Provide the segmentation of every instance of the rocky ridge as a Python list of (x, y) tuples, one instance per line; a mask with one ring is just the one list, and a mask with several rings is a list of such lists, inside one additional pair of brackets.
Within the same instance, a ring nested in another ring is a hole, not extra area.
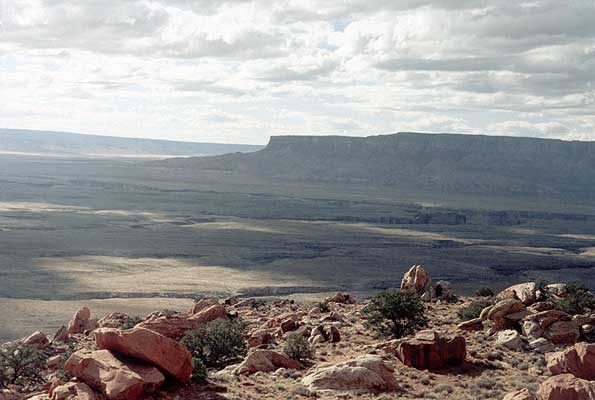
[[(476, 301), (474, 297), (456, 297), (447, 282), (433, 282), (422, 265), (416, 265), (404, 275), (400, 290), (413, 292), (424, 300), (428, 326), (413, 335), (398, 339), (378, 338), (365, 322), (363, 310), (367, 303), (342, 292), (329, 298), (322, 304), (299, 304), (289, 299), (265, 303), (257, 299), (201, 299), (186, 313), (155, 312), (141, 321), (116, 312), (95, 320), (90, 310), (83, 308), (51, 338), (41, 332), (34, 333), (16, 344), (41, 350), (45, 358), (40, 380), (8, 385), (0, 391), (0, 400), (186, 399), (296, 399), (316, 397), (322, 399), (496, 399), (517, 400), (595, 400), (595, 344), (590, 344), (595, 323), (594, 312), (572, 315), (556, 309), (550, 299), (565, 297), (565, 285), (543, 287), (532, 282), (516, 285), (497, 294), (477, 318), (463, 322), (456, 318), (457, 312)], [(249, 326), (245, 340), (250, 350), (243, 359), (224, 368), (210, 368), (207, 382), (192, 381), (192, 356), (179, 340), (185, 333), (213, 320), (244, 320)], [(316, 352), (307, 360), (296, 360), (284, 353), (284, 345), (291, 335), (302, 335)]]

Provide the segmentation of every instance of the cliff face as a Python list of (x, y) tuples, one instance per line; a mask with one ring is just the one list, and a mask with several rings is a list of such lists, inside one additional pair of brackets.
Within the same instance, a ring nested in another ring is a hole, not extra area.
[(253, 175), (294, 180), (366, 182), (383, 185), (396, 185), (408, 188), (432, 190), (495, 193), (554, 194), (595, 194), (595, 142), (572, 142), (557, 140), (469, 135), (400, 133), (392, 135), (375, 136), (363, 138), (328, 136), (311, 137), (301, 136), (274, 136), (267, 147), (255, 153), (168, 161), (166, 165), (236, 171)]

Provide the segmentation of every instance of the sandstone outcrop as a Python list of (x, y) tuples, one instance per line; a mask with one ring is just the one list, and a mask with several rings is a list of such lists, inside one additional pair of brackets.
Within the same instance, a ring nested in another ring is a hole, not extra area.
[(44, 349), (48, 346), (50, 342), (46, 335), (43, 333), (38, 331), (25, 338), (22, 342), (23, 344), (34, 347), (38, 349)]
[(527, 389), (521, 389), (514, 392), (508, 394), (501, 400), (533, 400), (535, 399), (532, 393)]
[(302, 366), (298, 361), (294, 360), (283, 354), (270, 350), (254, 350), (248, 354), (242, 363), (241, 363), (235, 368), (234, 373), (238, 375), (250, 375), (259, 372), (273, 372), (280, 368), (291, 369), (298, 369)]
[(79, 334), (94, 330), (98, 327), (97, 321), (91, 318), (91, 313), (88, 307), (83, 307), (74, 314), (70, 322), (69, 322), (67, 330), (69, 335)]
[(579, 378), (587, 380), (595, 381), (595, 344), (579, 343), (574, 346), (558, 352), (549, 353), (545, 356), (548, 370), (554, 375), (570, 373)]
[(582, 379), (578, 378), (571, 374), (564, 374), (551, 377), (540, 384), (537, 393), (537, 400), (595, 400), (595, 383)]
[(96, 400), (95, 392), (86, 384), (82, 382), (69, 382), (65, 384), (57, 387), (50, 391), (50, 400)]
[(89, 351), (81, 350), (73, 354), (65, 363), (65, 370), (86, 383), (91, 387), (105, 395), (110, 400), (142, 399), (145, 392), (152, 392), (164, 382), (165, 378), (156, 368), (138, 363), (123, 362), (117, 358), (108, 350)]
[(302, 384), (308, 388), (311, 392), (315, 392), (319, 390), (355, 390), (378, 391), (389, 391), (397, 389), (398, 386), (394, 374), (394, 369), (392, 365), (381, 358), (376, 356), (363, 356), (356, 359), (332, 365), (318, 367), (311, 373), (306, 376), (302, 379)]
[(145, 328), (159, 333), (172, 339), (177, 340), (184, 336), (187, 331), (195, 329), (208, 322), (218, 319), (227, 319), (225, 306), (221, 304), (215, 304), (202, 309), (196, 313), (190, 315), (178, 314), (170, 316), (154, 316), (138, 324), (137, 327)]
[(516, 299), (521, 301), (524, 305), (529, 306), (537, 301), (537, 293), (538, 289), (535, 282), (526, 282), (528, 283), (523, 283), (512, 286), (498, 293), (496, 297), (501, 300), (506, 299)]
[(326, 299), (326, 301), (330, 303), (349, 304), (355, 304), (356, 300), (349, 294), (343, 293), (336, 293), (335, 295)]
[(395, 354), (403, 364), (419, 369), (441, 369), (449, 366), (462, 364), (465, 360), (466, 356), (466, 342), (463, 336), (443, 337), (435, 331), (426, 330), (418, 332), (413, 339), (407, 339), (398, 344)]
[(150, 330), (140, 327), (136, 327), (132, 329), (125, 331), (109, 328), (101, 328), (95, 331), (95, 338), (96, 344), (99, 349), (105, 349), (148, 362), (156, 366), (161, 370), (174, 377), (181, 382), (189, 382), (192, 372), (192, 359), (191, 355), (185, 347), (171, 339)]

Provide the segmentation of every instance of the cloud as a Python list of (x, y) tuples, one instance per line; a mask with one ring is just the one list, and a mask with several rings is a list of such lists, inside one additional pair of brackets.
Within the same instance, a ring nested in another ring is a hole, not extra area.
[(63, 130), (204, 141), (265, 143), (271, 134), (336, 134), (363, 135), (409, 130), (488, 133), (595, 140), (595, 3), (591, 0), (522, 0), (514, 2), (502, 0), (150, 0), (0, 0), (0, 120), (5, 127)]

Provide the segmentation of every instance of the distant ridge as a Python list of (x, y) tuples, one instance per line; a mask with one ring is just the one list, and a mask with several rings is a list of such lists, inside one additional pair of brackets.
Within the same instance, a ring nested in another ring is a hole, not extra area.
[(53, 156), (92, 157), (119, 157), (142, 158), (164, 158), (180, 156), (202, 156), (217, 155), (235, 152), (250, 152), (260, 150), (264, 146), (210, 143), (182, 142), (163, 140), (131, 138), (82, 134), (65, 132), (42, 131), (15, 129), (0, 129), (0, 154), (19, 154)]
[(251, 175), (289, 180), (344, 182), (363, 182), (371, 184), (396, 186), (412, 190), (434, 190), (456, 192), (524, 194), (559, 194), (575, 196), (595, 195), (595, 142), (566, 141), (551, 139), (452, 134), (429, 134), (405, 132), (396, 134), (364, 137), (319, 136), (274, 136), (264, 149), (250, 154), (231, 154), (214, 157), (163, 160), (160, 164), (165, 166), (230, 171)]

